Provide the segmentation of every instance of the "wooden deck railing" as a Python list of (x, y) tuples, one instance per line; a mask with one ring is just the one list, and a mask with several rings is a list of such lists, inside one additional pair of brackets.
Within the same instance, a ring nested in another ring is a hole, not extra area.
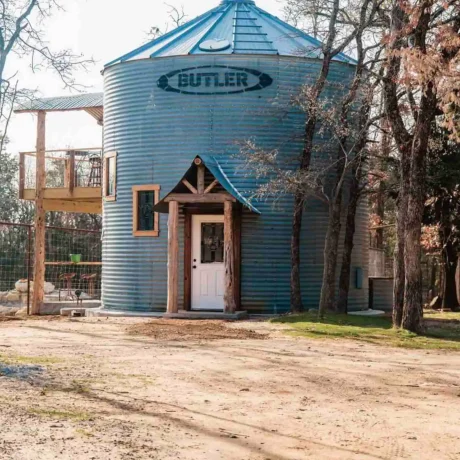
[[(102, 186), (102, 148), (99, 147), (95, 148), (87, 148), (69, 149), (49, 150), (45, 152), (45, 164), (46, 188), (66, 188), (71, 195), (76, 187), (89, 187), (93, 188)], [(26, 189), (34, 189), (36, 182), (36, 152), (21, 152), (19, 155), (19, 198), (24, 199)]]

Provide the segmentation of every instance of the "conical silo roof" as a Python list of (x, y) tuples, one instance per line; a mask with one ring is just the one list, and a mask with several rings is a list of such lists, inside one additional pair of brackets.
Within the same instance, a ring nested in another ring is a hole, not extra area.
[[(117, 63), (140, 59), (192, 55), (211, 55), (215, 54), (226, 55), (273, 55), (317, 58), (321, 56), (321, 42), (302, 31), (261, 9), (251, 0), (223, 0), (219, 6), (160, 37), (108, 63), (106, 67)], [(342, 53), (336, 56), (336, 60), (349, 63), (355, 63), (353, 59)]]

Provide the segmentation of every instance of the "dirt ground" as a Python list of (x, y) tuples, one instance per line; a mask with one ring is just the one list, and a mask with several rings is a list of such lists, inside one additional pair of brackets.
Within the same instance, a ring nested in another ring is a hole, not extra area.
[(261, 322), (211, 323), (105, 319), (12, 321), (0, 322), (0, 460), (83, 459), (237, 460), (336, 459), (460, 459), (460, 353), (386, 348), (351, 341), (311, 340), (286, 336), (282, 327)]

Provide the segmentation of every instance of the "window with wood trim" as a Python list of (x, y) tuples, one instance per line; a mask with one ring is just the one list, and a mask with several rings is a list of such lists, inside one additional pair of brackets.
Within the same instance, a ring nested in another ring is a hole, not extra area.
[(103, 192), (103, 196), (105, 201), (116, 201), (116, 195), (117, 173), (117, 152), (109, 152), (104, 154), (104, 169)]
[(153, 207), (159, 202), (160, 185), (142, 185), (142, 186), (133, 186), (133, 235), (139, 237), (159, 237), (159, 214), (153, 211)]

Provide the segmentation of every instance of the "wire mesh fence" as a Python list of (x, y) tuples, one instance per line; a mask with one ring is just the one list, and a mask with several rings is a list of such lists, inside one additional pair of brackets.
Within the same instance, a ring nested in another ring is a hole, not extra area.
[[(46, 258), (45, 267), (45, 304), (55, 304), (61, 302), (71, 302), (76, 304), (100, 300), (101, 294), (102, 248), (100, 231), (72, 229), (57, 227), (46, 227), (46, 233), (45, 254)], [(29, 310), (34, 287), (33, 277), (34, 251), (34, 229), (32, 225), (0, 222), (0, 313), (16, 313), (20, 308)]]

